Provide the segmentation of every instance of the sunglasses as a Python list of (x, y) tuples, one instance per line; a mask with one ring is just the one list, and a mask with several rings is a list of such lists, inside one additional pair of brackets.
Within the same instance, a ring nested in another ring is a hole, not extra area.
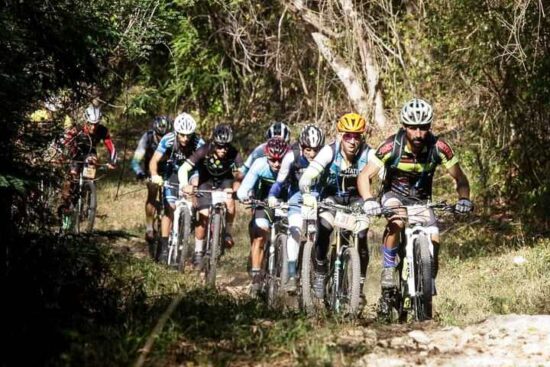
[(186, 134), (178, 133), (178, 135), (177, 133), (178, 137), (185, 138), (183, 137), (188, 138), (190, 139), (192, 136), (192, 134)]
[(427, 131), (429, 130), (431, 126), (430, 124), (420, 125), (408, 125), (404, 124), (404, 127), (409, 130), (416, 130)]
[(268, 158), (268, 161), (272, 163), (280, 163), (282, 162), (282, 158), (277, 159), (273, 158)]
[(343, 134), (343, 140), (347, 142), (351, 142), (353, 140), (357, 141), (361, 141), (362, 139), (362, 135), (358, 133), (352, 133), (348, 132)]
[(221, 150), (228, 150), (229, 148), (229, 146), (224, 144), (215, 144), (215, 148)]

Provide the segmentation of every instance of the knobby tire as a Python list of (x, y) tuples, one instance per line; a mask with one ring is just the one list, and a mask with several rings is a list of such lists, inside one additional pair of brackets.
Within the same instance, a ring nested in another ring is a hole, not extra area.
[(416, 240), (414, 249), (415, 265), (415, 278), (417, 290), (420, 292), (415, 301), (415, 314), (417, 321), (423, 321), (432, 319), (432, 261), (429, 246), (429, 240), (425, 236), (421, 235)]

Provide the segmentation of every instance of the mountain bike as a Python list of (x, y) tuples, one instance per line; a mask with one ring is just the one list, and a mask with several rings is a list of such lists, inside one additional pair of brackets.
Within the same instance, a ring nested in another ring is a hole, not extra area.
[(215, 284), (218, 260), (223, 250), (225, 234), (227, 209), (226, 202), (230, 194), (224, 191), (218, 190), (196, 190), (195, 195), (199, 196), (206, 193), (211, 193), (211, 203), (209, 208), (208, 217), (207, 231), (205, 255), (203, 259), (202, 268), (205, 274), (205, 281), (208, 286), (214, 286)]
[(168, 266), (177, 266), (179, 272), (183, 272), (185, 267), (187, 258), (189, 257), (192, 222), (192, 203), (184, 197), (180, 197), (175, 203), (174, 218), (168, 244)]
[(325, 303), (332, 312), (350, 316), (352, 317), (357, 316), (360, 310), (360, 292), (361, 288), (360, 269), (360, 259), (358, 251), (359, 232), (366, 230), (369, 225), (369, 218), (363, 214), (361, 207), (357, 206), (349, 206), (337, 204), (332, 201), (324, 201), (319, 204), (320, 208), (328, 210), (335, 211), (334, 228), (334, 241), (331, 245), (328, 258), (329, 269), (326, 281)]
[(448, 212), (455, 213), (455, 206), (442, 203), (433, 203), (409, 205), (386, 207), (382, 209), (382, 214), (386, 216), (397, 216), (396, 209), (405, 209), (407, 214), (398, 216), (407, 224), (401, 234), (398, 252), (398, 260), (397, 271), (399, 275), (396, 289), (383, 289), (379, 305), (378, 315), (381, 319), (388, 322), (406, 322), (411, 311), (415, 321), (423, 321), (431, 319), (433, 315), (432, 303), (435, 287), (433, 268), (434, 264), (433, 255), (433, 243), (426, 227), (434, 223), (421, 223), (413, 224), (408, 221), (409, 213), (419, 212), (423, 210), (431, 209)]
[(78, 179), (74, 180), (71, 189), (70, 207), (64, 210), (61, 217), (62, 219), (61, 229), (62, 233), (68, 233), (72, 232), (78, 234), (84, 231), (92, 232), (95, 220), (97, 205), (97, 197), (95, 181), (102, 177), (96, 177), (97, 171), (107, 165), (101, 165), (93, 163), (88, 159), (83, 162), (73, 161), (75, 163), (84, 164), (79, 171), (79, 175)]
[(256, 200), (248, 200), (249, 207), (254, 208), (262, 208), (266, 210), (272, 224), (269, 237), (264, 246), (261, 269), (262, 279), (262, 292), (265, 296), (268, 307), (276, 307), (280, 294), (281, 286), (287, 281), (288, 275), (288, 269), (287, 262), (288, 262), (286, 245), (287, 241), (288, 223), (288, 204), (282, 203), (275, 207), (270, 209), (264, 201)]

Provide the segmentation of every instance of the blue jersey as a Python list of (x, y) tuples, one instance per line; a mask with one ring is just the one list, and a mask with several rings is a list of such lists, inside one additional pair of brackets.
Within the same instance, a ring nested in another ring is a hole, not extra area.
[(186, 159), (190, 157), (197, 149), (205, 144), (204, 140), (196, 135), (189, 141), (185, 147), (181, 147), (176, 138), (176, 132), (170, 132), (163, 137), (159, 143), (156, 151), (162, 155), (162, 161), (167, 160), (169, 174), (176, 172)]
[(269, 190), (277, 178), (277, 173), (272, 170), (268, 162), (266, 157), (262, 157), (255, 160), (242, 182), (237, 192), (237, 196), (241, 201), (249, 198), (251, 193), (255, 199), (262, 200), (266, 198), (269, 192)]
[(249, 155), (240, 170), (243, 175), (246, 175), (251, 167), (255, 161), (257, 159), (265, 156), (265, 152), (264, 150), (267, 143), (262, 143), (253, 150)]
[(318, 179), (322, 189), (321, 195), (324, 197), (336, 195), (349, 196), (354, 196), (358, 195), (357, 184), (357, 178), (360, 172), (367, 164), (372, 151), (368, 145), (362, 144), (351, 162), (347, 161), (342, 154), (340, 144), (335, 142), (322, 148), (315, 158), (308, 167), (304, 176), (312, 178)]

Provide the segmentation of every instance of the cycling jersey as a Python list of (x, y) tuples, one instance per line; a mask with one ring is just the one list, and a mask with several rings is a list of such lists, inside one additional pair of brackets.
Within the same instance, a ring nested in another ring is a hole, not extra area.
[(264, 150), (267, 143), (263, 143), (258, 146), (250, 153), (240, 170), (243, 175), (246, 175), (252, 165), (256, 159), (260, 158), (265, 156), (265, 152)]
[(323, 147), (301, 176), (311, 180), (318, 180), (321, 190), (321, 197), (336, 196), (354, 196), (358, 195), (357, 186), (357, 177), (359, 173), (366, 165), (373, 153), (372, 149), (366, 144), (362, 144), (359, 148), (353, 160), (349, 162), (345, 159), (339, 143), (335, 142), (331, 144)]
[(189, 171), (194, 168), (197, 169), (199, 177), (199, 184), (207, 181), (211, 179), (218, 181), (222, 181), (225, 179), (233, 179), (233, 173), (238, 170), (243, 165), (243, 161), (241, 155), (234, 146), (230, 145), (224, 157), (220, 159), (214, 154), (215, 146), (213, 142), (200, 147), (186, 160), (180, 171), (180, 185), (184, 185)]
[(116, 164), (117, 153), (107, 127), (101, 124), (97, 124), (93, 133), (92, 134), (86, 124), (81, 127), (75, 126), (65, 132), (63, 143), (69, 150), (72, 159), (82, 159), (87, 155), (97, 155), (96, 147), (102, 140), (109, 153), (109, 163)]
[[(386, 168), (386, 173), (383, 188), (383, 194), (390, 191), (402, 196), (422, 200), (431, 198), (433, 175), (438, 164), (442, 164), (447, 169), (458, 163), (458, 159), (449, 145), (442, 139), (437, 137), (430, 133), (427, 137), (428, 143), (424, 146), (419, 154), (415, 155), (411, 150), (405, 140), (400, 156), (393, 160), (392, 155), (396, 141), (396, 134), (389, 137), (378, 147), (372, 159), (373, 164), (381, 168)], [(431, 159), (432, 155), (437, 159)]]
[[(143, 173), (149, 174), (149, 163), (159, 144), (159, 139), (157, 135), (154, 130), (150, 130), (145, 132), (140, 139), (132, 160), (131, 165), (132, 168), (136, 174)], [(166, 162), (159, 162), (158, 172), (164, 172)]]
[(205, 145), (205, 143), (203, 139), (194, 134), (191, 140), (189, 140), (185, 147), (181, 147), (177, 140), (176, 133), (174, 132), (170, 132), (161, 139), (156, 150), (156, 151), (162, 155), (162, 161), (167, 161), (167, 175), (178, 171), (179, 168), (183, 163), (188, 158), (193, 154), (201, 147)]
[(250, 193), (252, 192), (254, 198), (260, 200), (265, 199), (277, 177), (277, 173), (272, 170), (266, 157), (262, 157), (255, 160), (250, 169), (244, 178), (237, 192), (237, 197), (242, 201), (250, 198)]
[[(288, 191), (289, 197), (296, 193), (299, 189), (298, 183), (305, 169), (309, 166), (310, 162), (302, 153), (299, 143), (294, 143), (289, 151), (285, 155), (282, 161), (281, 166), (276, 181), (270, 189), (269, 196), (280, 198), (283, 190), (285, 186), (288, 186)], [(318, 191), (317, 186), (311, 190), (314, 191)]]

